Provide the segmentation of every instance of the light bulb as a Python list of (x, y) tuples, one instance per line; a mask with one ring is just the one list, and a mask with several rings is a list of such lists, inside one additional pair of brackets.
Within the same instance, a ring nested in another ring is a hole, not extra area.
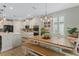
[(48, 18), (48, 23), (50, 21)]
[(0, 24), (1, 23), (5, 20), (0, 20)]
[(45, 16), (45, 19), (47, 19), (47, 16)]
[(43, 20), (41, 17), (41, 22)]
[(30, 13), (29, 15), (28, 13), (27, 17), (31, 17)]
[(43, 22), (45, 21), (43, 20), (42, 20)]

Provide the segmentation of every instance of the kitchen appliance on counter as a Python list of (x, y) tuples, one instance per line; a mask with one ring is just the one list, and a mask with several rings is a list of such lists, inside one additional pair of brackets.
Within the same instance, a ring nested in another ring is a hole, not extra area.
[(13, 25), (4, 25), (3, 30), (4, 28), (4, 32), (13, 32)]
[(27, 25), (26, 24), (25, 29), (29, 29), (29, 25)]
[(39, 27), (40, 26), (36, 25), (33, 27), (34, 35), (35, 36), (39, 35)]

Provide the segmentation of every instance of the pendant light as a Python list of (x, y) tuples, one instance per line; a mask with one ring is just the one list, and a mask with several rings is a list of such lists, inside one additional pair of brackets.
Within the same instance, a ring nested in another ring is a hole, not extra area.
[(3, 3), (1, 10), (0, 8), (0, 12), (1, 18), (0, 23), (4, 22), (5, 19), (6, 21), (5, 15), (6, 17), (5, 12), (5, 8), (8, 7), (4, 4)]
[(45, 3), (45, 15), (41, 17), (43, 21), (46, 20), (47, 20), (47, 3)]
[(48, 16), (48, 14), (47, 10), (48, 12), (47, 7), (47, 3), (45, 3), (45, 15), (41, 17), (41, 19), (44, 23), (44, 21), (48, 21), (48, 22), (53, 18), (50, 16)]

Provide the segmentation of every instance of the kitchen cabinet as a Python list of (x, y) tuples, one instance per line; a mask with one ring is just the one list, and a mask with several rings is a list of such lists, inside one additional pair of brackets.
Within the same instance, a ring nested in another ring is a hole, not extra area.
[(21, 45), (21, 38), (20, 34), (12, 33), (0, 33), (1, 38), (2, 36), (2, 41), (1, 46), (2, 44), (1, 48), (1, 52), (6, 51), (13, 48), (18, 46)]
[(2, 36), (2, 47), (1, 51), (5, 51), (11, 49), (12, 47), (12, 42), (11, 35), (7, 34), (9, 35), (5, 34), (3, 35)]
[(21, 33), (21, 37), (32, 37), (33, 36), (33, 32), (29, 32), (23, 31)]
[(21, 35), (19, 34), (14, 34), (12, 40), (12, 46), (13, 48), (18, 46), (21, 45)]

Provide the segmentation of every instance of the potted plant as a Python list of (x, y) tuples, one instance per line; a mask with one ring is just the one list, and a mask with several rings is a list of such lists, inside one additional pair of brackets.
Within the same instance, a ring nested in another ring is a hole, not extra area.
[(67, 28), (68, 30), (67, 31), (69, 34), (67, 38), (74, 48), (75, 48), (77, 37), (78, 39), (78, 34), (79, 32), (77, 28), (75, 27), (71, 27), (73, 28)]
[(72, 37), (78, 38), (78, 34), (79, 32), (77, 28), (75, 27), (71, 28), (67, 28), (68, 30), (66, 31), (70, 34), (68, 35)]
[(48, 33), (45, 29), (46, 28), (41, 28), (41, 34), (43, 39), (50, 39), (49, 31)]
[(46, 30), (45, 32), (45, 28), (41, 28), (41, 35), (45, 34)]

